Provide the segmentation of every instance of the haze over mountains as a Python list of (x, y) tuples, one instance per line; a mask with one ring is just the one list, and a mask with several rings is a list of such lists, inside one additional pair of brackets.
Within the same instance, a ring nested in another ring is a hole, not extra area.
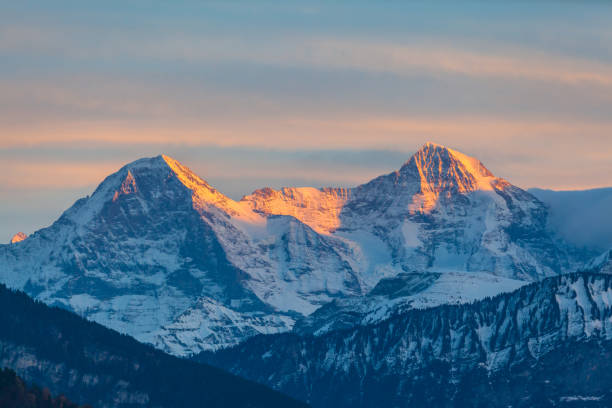
[(549, 207), (549, 225), (551, 229), (557, 232), (559, 236), (576, 247), (601, 252), (612, 247), (612, 219), (609, 215), (612, 207), (612, 188), (602, 188), (598, 189), (570, 191), (557, 191), (538, 189), (527, 190)]
[[(230, 346), (259, 333), (278, 333), (291, 330), (296, 323), (332, 301), (351, 304), (355, 298), (382, 299), (368, 295), (382, 279), (407, 274), (434, 277), (389, 304), (385, 299), (382, 315), (413, 305), (459, 303), (514, 289), (527, 282), (578, 269), (589, 261), (595, 248), (577, 249), (550, 230), (548, 208), (531, 194), (492, 174), (480, 161), (443, 146), (427, 143), (396, 171), (354, 188), (291, 188), (258, 190), (238, 201), (226, 197), (173, 158), (165, 156), (136, 160), (105, 179), (91, 196), (79, 200), (52, 225), (17, 243), (0, 246), (0, 279), (10, 287), (20, 289), (48, 304), (57, 305), (179, 356)], [(492, 290), (473, 290), (495, 279)]]

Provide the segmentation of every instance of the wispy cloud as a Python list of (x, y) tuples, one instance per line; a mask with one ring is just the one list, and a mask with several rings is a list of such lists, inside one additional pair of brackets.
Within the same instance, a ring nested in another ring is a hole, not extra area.
[(507, 143), (509, 149), (522, 143), (549, 143), (559, 140), (571, 141), (570, 145), (599, 141), (607, 142), (612, 131), (612, 122), (538, 119), (451, 116), (445, 115), (440, 117), (383, 117), (379, 116), (359, 118), (339, 116), (327, 119), (317, 119), (310, 117), (290, 117), (265, 116), (254, 118), (244, 118), (238, 122), (209, 118), (199, 121), (195, 120), (169, 121), (164, 118), (152, 118), (148, 121), (111, 120), (73, 121), (68, 123), (18, 124), (3, 128), (11, 137), (0, 138), (0, 147), (39, 146), (82, 142), (112, 145), (177, 145), (200, 146), (212, 145), (227, 146), (243, 146), (284, 149), (311, 149), (323, 146), (330, 149), (344, 149), (348, 146), (356, 149), (371, 148), (384, 149), (411, 148), (423, 141), (434, 140), (450, 143), (460, 140), (463, 145), (472, 146), (482, 144), (484, 140)]
[(0, 29), (0, 50), (7, 52), (40, 52), (55, 53), (68, 58), (109, 60), (114, 59), (172, 61), (187, 63), (244, 62), (271, 65), (308, 67), (319, 69), (344, 69), (388, 73), (401, 76), (454, 74), (473, 77), (518, 78), (529, 80), (574, 84), (595, 83), (607, 86), (612, 85), (612, 63), (599, 60), (561, 54), (501, 43), (483, 41), (481, 47), (448, 38), (420, 36), (409, 41), (394, 41), (388, 38), (375, 40), (368, 38), (295, 34), (276, 38), (265, 35), (255, 38), (229, 35), (212, 37), (199, 33), (162, 32), (146, 34), (117, 30), (99, 36), (94, 46), (88, 45), (85, 39), (92, 36), (91, 30), (83, 27), (61, 28), (53, 26), (43, 27), (22, 27), (8, 24)]
[(74, 160), (68, 162), (64, 161), (46, 160), (35, 162), (16, 159), (3, 159), (0, 165), (0, 191), (13, 190), (25, 190), (42, 189), (46, 190), (65, 189), (77, 189), (88, 186), (92, 186), (100, 182), (106, 175), (110, 174), (109, 170), (120, 168), (121, 162), (89, 162)]
[(310, 61), (322, 66), (360, 69), (392, 73), (400, 75), (413, 75), (417, 73), (443, 74), (448, 73), (478, 77), (519, 78), (530, 80), (576, 84), (583, 82), (593, 82), (608, 86), (612, 84), (612, 65), (590, 60), (561, 56), (547, 53), (516, 49), (508, 50), (502, 46), (493, 52), (489, 49), (484, 51), (464, 49), (460, 46), (451, 46), (447, 44), (424, 43), (406, 45), (387, 42), (377, 42), (328, 38), (311, 41), (307, 41), (307, 49), (311, 57), (304, 58), (305, 62)]

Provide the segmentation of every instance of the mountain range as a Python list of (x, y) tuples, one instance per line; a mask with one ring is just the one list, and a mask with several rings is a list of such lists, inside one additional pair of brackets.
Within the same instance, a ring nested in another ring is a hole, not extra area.
[[(264, 188), (235, 201), (225, 196), (180, 163), (165, 155), (134, 161), (106, 178), (90, 196), (80, 199), (53, 224), (11, 244), (0, 246), (0, 281), (50, 305), (59, 306), (180, 357), (232, 346), (254, 335), (286, 332), (321, 314), (333, 305), (388, 301), (372, 294), (382, 280), (413, 274), (440, 277), (433, 286), (437, 300), (417, 291), (392, 302), (396, 305), (459, 303), (517, 288), (525, 283), (576, 270), (589, 261), (590, 252), (576, 250), (548, 228), (548, 207), (531, 194), (492, 174), (480, 161), (440, 145), (427, 143), (396, 171), (354, 188)], [(488, 285), (488, 290), (473, 290)]]
[[(352, 188), (261, 188), (237, 201), (224, 195), (176, 160), (164, 155), (132, 161), (104, 180), (90, 196), (80, 199), (51, 225), (28, 236), (18, 233), (8, 245), (0, 245), (0, 282), (23, 294), (0, 288), (5, 332), (0, 335), (0, 363), (13, 369), (26, 381), (39, 383), (74, 400), (102, 406), (184, 406), (203, 401), (215, 406), (299, 406), (298, 402), (205, 364), (214, 365), (318, 407), (334, 406), (391, 407), (409, 404), (439, 406), (610, 406), (610, 369), (612, 306), (612, 232), (606, 210), (611, 190), (576, 192), (526, 191), (491, 173), (479, 160), (438, 144), (426, 143), (397, 170)], [(567, 365), (561, 357), (571, 354)]]

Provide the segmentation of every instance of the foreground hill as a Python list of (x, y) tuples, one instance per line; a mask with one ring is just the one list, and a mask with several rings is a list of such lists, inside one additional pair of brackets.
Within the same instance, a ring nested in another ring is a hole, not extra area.
[[(448, 148), (428, 142), (398, 170), (354, 188), (295, 188), (259, 190), (239, 201), (229, 199), (177, 161), (166, 156), (136, 160), (105, 179), (91, 196), (79, 200), (52, 225), (12, 244), (0, 246), (0, 281), (50, 305), (59, 305), (106, 326), (179, 356), (231, 346), (259, 333), (279, 333), (291, 330), (297, 321), (335, 300), (355, 299), (370, 293), (382, 279), (406, 273), (467, 273), (471, 282), (483, 275), (484, 283), (491, 281), (485, 274), (513, 280), (532, 281), (566, 271), (573, 265), (546, 230), (547, 208), (531, 194), (492, 174), (480, 161)], [(446, 303), (441, 293), (435, 302)]]
[(317, 407), (388, 407), (419, 406), (442, 407), (492, 407), (611, 406), (612, 400), (612, 275), (583, 273), (558, 276), (525, 286), (513, 292), (467, 305), (438, 307), (401, 313), (375, 324), (327, 332), (319, 336), (291, 334), (258, 336), (230, 349), (200, 355), (197, 359), (217, 365), (249, 379), (263, 383), (308, 402)]
[(173, 357), (95, 323), (87, 321), (67, 311), (49, 307), (34, 301), (22, 293), (11, 291), (0, 285), (0, 366), (13, 368), (25, 381), (49, 388), (53, 394), (63, 393), (73, 401), (86, 401), (96, 407), (250, 407), (303, 407), (304, 405), (267, 388), (236, 377), (216, 368)]

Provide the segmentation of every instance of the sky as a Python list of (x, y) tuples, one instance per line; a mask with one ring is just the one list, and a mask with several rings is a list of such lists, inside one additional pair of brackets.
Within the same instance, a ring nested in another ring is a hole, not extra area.
[(19, 231), (30, 233), (51, 223), (78, 198), (90, 194), (104, 177), (137, 158), (165, 153), (184, 163), (220, 191), (236, 199), (262, 186), (353, 186), (398, 168), (426, 141), (440, 143), (479, 158), (496, 175), (524, 188), (585, 189), (612, 185), (612, 2), (602, 1), (301, 1), (89, 1), (2, 2), (0, 6), (0, 243)]

